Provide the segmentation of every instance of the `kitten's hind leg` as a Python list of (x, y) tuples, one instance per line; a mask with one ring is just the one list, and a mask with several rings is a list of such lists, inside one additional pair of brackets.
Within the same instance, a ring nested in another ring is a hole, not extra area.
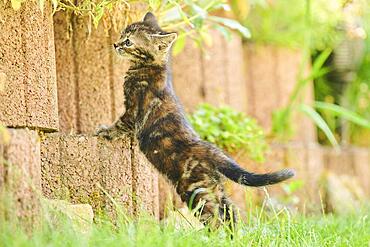
[(195, 210), (196, 215), (203, 224), (207, 225), (210, 229), (214, 230), (219, 228), (223, 225), (227, 227), (233, 232), (236, 221), (236, 213), (232, 204), (223, 193), (223, 189), (221, 185), (215, 185), (210, 188), (198, 188), (181, 196), (186, 202), (188, 206), (191, 210)]
[(214, 194), (207, 189), (203, 188), (199, 188), (187, 194), (191, 196), (186, 201), (189, 208), (194, 211), (196, 216), (203, 224), (209, 226), (211, 230), (219, 228), (222, 222), (219, 217), (220, 214), (219, 209), (220, 209), (219, 202)]
[(237, 212), (236, 208), (226, 196), (224, 194), (221, 200), (219, 211), (219, 217), (224, 223), (228, 225), (228, 226), (232, 231), (232, 233), (235, 229), (235, 228), (237, 221)]

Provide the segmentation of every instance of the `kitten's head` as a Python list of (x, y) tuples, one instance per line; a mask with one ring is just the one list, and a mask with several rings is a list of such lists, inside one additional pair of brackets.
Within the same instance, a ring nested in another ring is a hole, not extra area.
[(177, 33), (169, 33), (162, 30), (159, 26), (155, 17), (152, 13), (148, 12), (145, 16), (142, 22), (136, 22), (126, 27), (123, 31), (119, 40), (113, 45), (118, 54), (126, 58), (135, 63), (164, 63), (166, 60), (172, 44), (177, 37)]

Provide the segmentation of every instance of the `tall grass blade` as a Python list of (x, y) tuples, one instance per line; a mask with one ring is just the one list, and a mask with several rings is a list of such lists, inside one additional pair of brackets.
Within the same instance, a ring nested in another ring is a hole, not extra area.
[(300, 110), (301, 111), (311, 118), (315, 123), (324, 133), (327, 137), (331, 144), (336, 147), (338, 146), (338, 143), (333, 133), (323, 118), (311, 107), (307, 105), (303, 104), (301, 104), (299, 108)]
[(321, 102), (318, 101), (314, 102), (314, 107), (320, 109), (326, 110), (331, 112), (337, 116), (339, 116), (345, 119), (363, 127), (370, 129), (370, 121), (362, 117), (358, 114), (345, 108), (335, 104), (325, 102)]

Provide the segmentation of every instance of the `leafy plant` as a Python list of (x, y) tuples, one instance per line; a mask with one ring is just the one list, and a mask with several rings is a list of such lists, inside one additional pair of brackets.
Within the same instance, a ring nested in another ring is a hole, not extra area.
[(251, 1), (251, 9), (247, 18), (241, 22), (249, 27), (253, 35), (252, 40), (259, 43), (264, 43), (273, 44), (286, 47), (301, 48), (308, 38), (310, 39), (310, 48), (322, 50), (328, 47), (334, 47), (339, 40), (342, 34), (337, 27), (338, 27), (343, 19), (342, 6), (338, 1), (333, 0), (329, 1), (323, 0), (318, 0), (314, 1), (306, 0), (291, 1), (287, 0), (267, 1)]
[[(328, 68), (324, 67), (324, 63), (331, 53), (331, 49), (327, 49), (318, 56), (313, 63), (310, 73), (307, 75), (303, 75), (303, 69), (305, 66), (305, 62), (309, 61), (307, 53), (300, 67), (301, 68), (297, 77), (297, 82), (291, 94), (287, 105), (284, 107), (273, 112), (272, 121), (272, 134), (279, 139), (284, 140), (289, 139), (293, 135), (294, 131), (291, 125), (292, 118), (293, 112), (296, 112), (298, 110), (302, 111), (310, 116), (314, 121), (317, 125), (319, 123), (320, 128), (325, 129), (324, 133), (331, 137), (333, 135), (330, 130), (326, 125), (325, 121), (323, 121), (319, 115), (310, 111), (310, 106), (302, 107), (300, 102), (304, 91), (305, 87), (315, 79), (320, 77), (328, 72), (330, 70)], [(336, 140), (332, 145), (337, 145)]]
[[(210, 36), (208, 32), (211, 26), (221, 31), (225, 36), (229, 36), (229, 29), (236, 30), (246, 38), (250, 37), (249, 30), (237, 21), (230, 19), (210, 15), (210, 13), (219, 10), (230, 9), (226, 0), (199, 0), (195, 1), (185, 0), (146, 0), (142, 1), (132, 0), (82, 0), (77, 2), (69, 0), (50, 0), (54, 10), (54, 13), (58, 11), (64, 11), (70, 14), (72, 13), (76, 16), (89, 18), (88, 27), (90, 33), (92, 24), (96, 29), (102, 21), (104, 26), (108, 29), (113, 27), (116, 31), (130, 23), (138, 20), (143, 17), (147, 11), (153, 11), (158, 18), (159, 24), (166, 30), (177, 31), (180, 36), (174, 48), (174, 53), (177, 54), (182, 50), (185, 44), (187, 35), (199, 44), (203, 42), (210, 42)], [(25, 0), (11, 0), (12, 7), (16, 10), (20, 9)], [(42, 11), (44, 8), (45, 0), (37, 0)]]
[(325, 135), (330, 144), (334, 146), (338, 146), (338, 143), (335, 131), (328, 122), (326, 117), (322, 115), (324, 112), (331, 115), (338, 116), (349, 121), (357, 126), (361, 126), (364, 128), (370, 129), (370, 121), (364, 118), (360, 115), (350, 110), (338, 105), (325, 102), (316, 101), (313, 106), (300, 103), (300, 95), (307, 84), (313, 80), (320, 78), (331, 70), (323, 65), (331, 53), (331, 49), (326, 49), (316, 58), (312, 66), (311, 72), (305, 77), (300, 73), (297, 83), (291, 95), (287, 106), (274, 112), (273, 115), (272, 131), (274, 135), (280, 139), (288, 139), (293, 133), (291, 125), (291, 118), (294, 111), (299, 111), (307, 115)]
[[(363, 57), (355, 76), (352, 82), (348, 86), (343, 96), (343, 100), (345, 107), (349, 109), (359, 115), (368, 120), (370, 119), (370, 6), (367, 6), (366, 10), (366, 14), (364, 16), (364, 28), (367, 34), (367, 36), (364, 42), (365, 46)], [(370, 129), (350, 122), (347, 122), (348, 125), (346, 139), (345, 141), (354, 143), (366, 146), (370, 146)]]
[(194, 113), (189, 116), (189, 119), (196, 131), (203, 139), (213, 143), (231, 153), (240, 152), (246, 152), (254, 161), (264, 161), (264, 154), (268, 147), (262, 127), (259, 126), (254, 119), (247, 117), (244, 113), (238, 112), (227, 106), (219, 107), (215, 107), (208, 104), (201, 104)]

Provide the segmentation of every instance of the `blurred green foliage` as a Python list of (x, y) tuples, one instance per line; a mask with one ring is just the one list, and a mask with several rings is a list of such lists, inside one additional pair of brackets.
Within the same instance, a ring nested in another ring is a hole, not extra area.
[[(252, 40), (258, 43), (262, 43), (273, 44), (286, 47), (301, 48), (305, 43), (309, 42), (312, 49), (317, 49), (322, 50), (328, 47), (334, 47), (339, 40), (342, 34), (337, 29), (343, 18), (341, 8), (339, 1), (327, 0), (317, 0), (313, 1), (307, 0), (299, 0), (295, 1), (287, 0), (279, 0), (269, 3), (263, 0), (251, 0), (251, 9), (249, 14), (243, 22), (252, 32)], [(336, 2), (339, 4), (334, 4)]]
[[(319, 130), (319, 139), (321, 143), (336, 145), (340, 143), (350, 143), (370, 145), (370, 132), (369, 128), (370, 110), (370, 82), (369, 36), (370, 16), (368, 1), (314, 0), (300, 0), (296, 1), (282, 0), (271, 1), (261, 0), (250, 0), (250, 6), (249, 15), (242, 21), (250, 30), (252, 34), (252, 42), (300, 49), (304, 55), (304, 60), (300, 66), (304, 67), (307, 63), (311, 63), (311, 73), (307, 76), (302, 76), (301, 72), (297, 77), (297, 83), (288, 103), (285, 107), (274, 112), (272, 130), (274, 136), (281, 140), (289, 140), (294, 133), (291, 124), (293, 112), (299, 111), (305, 114), (315, 123)], [(365, 28), (367, 35), (365, 53), (360, 67), (351, 72), (355, 74), (354, 80), (346, 84), (341, 81), (333, 81), (342, 76), (332, 62), (338, 48), (344, 40), (352, 39), (349, 31), (356, 30), (354, 24)], [(314, 81), (316, 103), (312, 105), (302, 104), (301, 94), (306, 86), (310, 84)]]
[[(365, 41), (365, 50), (364, 55), (358, 70), (353, 81), (349, 84), (347, 88), (344, 96), (347, 107), (358, 114), (362, 116), (366, 119), (370, 121), (370, 18), (367, 14), (367, 24), (366, 28), (367, 33), (367, 37)], [(360, 127), (350, 122), (349, 123), (348, 130), (349, 142), (355, 143), (366, 146), (370, 146), (370, 129), (368, 128)]]
[(268, 148), (263, 129), (258, 125), (254, 119), (247, 117), (244, 113), (238, 112), (231, 108), (226, 106), (220, 107), (215, 107), (208, 104), (201, 104), (189, 118), (190, 121), (197, 133), (205, 140), (213, 143), (231, 153), (242, 152), (246, 152), (250, 158), (258, 162), (264, 162), (264, 155)]

